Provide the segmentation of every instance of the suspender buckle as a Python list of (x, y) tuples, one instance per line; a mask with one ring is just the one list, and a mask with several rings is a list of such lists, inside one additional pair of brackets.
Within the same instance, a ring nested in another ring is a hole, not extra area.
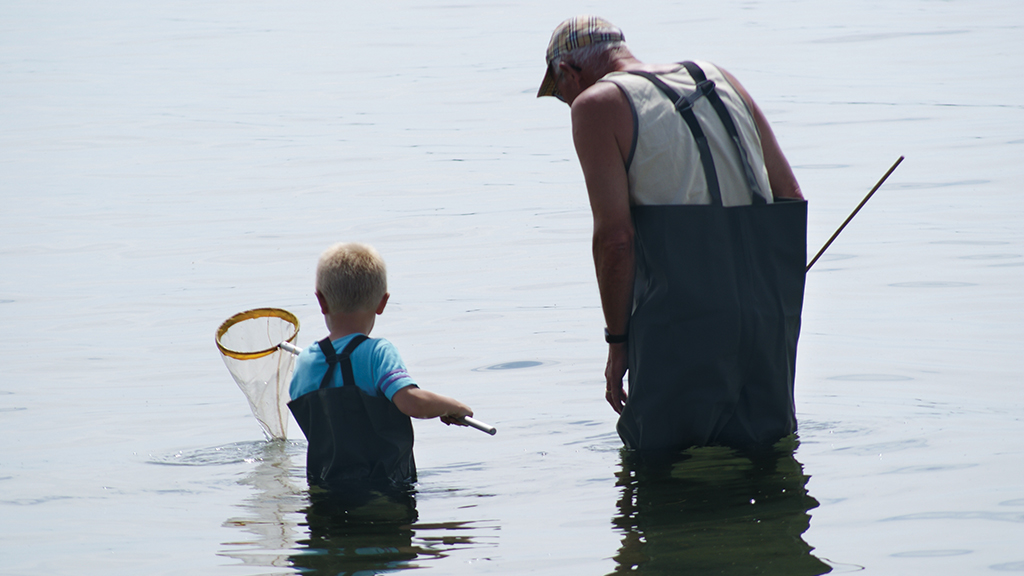
[(690, 110), (701, 97), (705, 97), (712, 93), (715, 89), (715, 83), (710, 80), (704, 80), (696, 84), (696, 90), (692, 93), (688, 95), (679, 97), (675, 104), (675, 108), (682, 113)]
[(689, 97), (685, 96), (681, 96), (675, 103), (675, 107), (677, 111), (681, 112), (685, 112), (692, 108), (693, 103)]

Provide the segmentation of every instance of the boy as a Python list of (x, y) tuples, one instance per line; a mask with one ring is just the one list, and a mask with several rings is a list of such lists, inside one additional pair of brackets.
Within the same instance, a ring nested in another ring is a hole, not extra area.
[(456, 400), (421, 389), (409, 375), (395, 347), (385, 339), (368, 339), (377, 315), (382, 313), (388, 301), (385, 264), (376, 250), (364, 244), (349, 243), (333, 245), (320, 256), (316, 273), (316, 295), (330, 335), (299, 354), (290, 386), (290, 408), (308, 440), (307, 479), (310, 485), (330, 489), (353, 483), (379, 483), (406, 484), (415, 480), (416, 474), (412, 450), (413, 432), (410, 418), (440, 418), (444, 423), (462, 425), (461, 417), (473, 415), (472, 409)]

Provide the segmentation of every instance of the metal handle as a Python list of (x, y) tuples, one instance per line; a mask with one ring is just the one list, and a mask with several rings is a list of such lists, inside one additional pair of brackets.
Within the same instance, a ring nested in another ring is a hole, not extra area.
[(297, 356), (301, 353), (301, 349), (297, 347), (286, 341), (279, 344), (278, 343), (278, 347), (285, 351)]
[(496, 434), (496, 428), (490, 425), (470, 417), (467, 416), (460, 419), (465, 425), (475, 428), (492, 436)]

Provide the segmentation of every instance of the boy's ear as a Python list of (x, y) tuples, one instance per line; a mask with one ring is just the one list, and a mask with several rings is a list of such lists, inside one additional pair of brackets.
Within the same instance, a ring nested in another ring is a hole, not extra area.
[(323, 295), (317, 290), (315, 293), (323, 315), (327, 315), (329, 312), (329, 307)]
[(390, 294), (386, 292), (381, 299), (376, 310), (376, 315), (381, 315), (385, 308), (389, 298)]

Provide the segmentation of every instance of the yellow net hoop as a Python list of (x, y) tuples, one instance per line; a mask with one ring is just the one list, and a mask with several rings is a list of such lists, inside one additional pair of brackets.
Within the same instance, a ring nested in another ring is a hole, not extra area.
[(299, 321), (296, 316), (286, 310), (273, 308), (258, 308), (235, 314), (223, 322), (216, 332), (216, 345), (222, 354), (240, 360), (249, 360), (267, 356), (274, 353), (278, 350), (279, 341), (269, 348), (255, 351), (251, 350), (245, 351), (233, 350), (221, 342), (224, 336), (234, 327), (245, 321), (260, 318), (279, 318), (294, 327), (292, 334), (280, 341), (294, 344), (299, 330)]

